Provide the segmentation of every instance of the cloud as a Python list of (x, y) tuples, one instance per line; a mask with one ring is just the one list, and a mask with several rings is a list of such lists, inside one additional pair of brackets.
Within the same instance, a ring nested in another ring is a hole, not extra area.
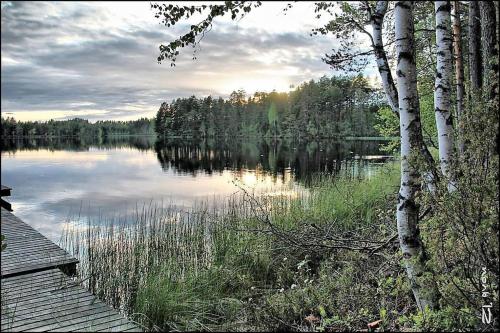
[[(303, 22), (282, 24), (283, 29), (269, 24), (281, 8), (274, 4), (271, 11), (251, 13), (252, 19), (238, 23), (220, 20), (206, 36), (197, 52), (198, 60), (192, 61), (192, 48), (183, 49), (176, 67), (170, 67), (168, 62), (160, 65), (156, 61), (159, 44), (168, 42), (187, 29), (186, 24), (170, 29), (158, 24), (147, 3), (120, 4), (110, 3), (80, 3), (2, 2), (2, 30), (1, 35), (2, 67), (1, 80), (2, 113), (10, 112), (25, 119), (40, 119), (49, 117), (64, 118), (77, 116), (91, 120), (106, 119), (134, 119), (144, 116), (153, 116), (162, 101), (193, 95), (227, 96), (234, 89), (245, 88), (249, 94), (256, 90), (287, 89), (290, 84), (295, 84), (330, 73), (328, 66), (321, 61), (321, 56), (330, 51), (332, 39), (323, 36), (309, 37), (310, 28)], [(264, 23), (258, 26), (260, 16)], [(294, 18), (280, 17), (286, 21)], [(309, 19), (314, 21), (312, 14)]]

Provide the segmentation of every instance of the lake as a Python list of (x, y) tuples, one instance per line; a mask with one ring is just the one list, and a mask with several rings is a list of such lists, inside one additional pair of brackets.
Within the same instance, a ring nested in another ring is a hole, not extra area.
[(331, 140), (307, 141), (261, 140), (236, 139), (224, 141), (220, 140), (180, 140), (158, 141), (153, 137), (101, 138), (19, 139), (3, 140), (1, 156), (1, 183), (13, 188), (12, 196), (7, 199), (12, 205), (15, 214), (54, 241), (59, 241), (64, 224), (77, 220), (94, 220), (101, 216), (126, 217), (143, 205), (153, 202), (167, 202), (183, 209), (203, 200), (221, 200), (243, 188), (247, 190), (280, 193), (307, 189), (311, 180), (317, 173), (326, 173), (349, 177), (369, 176), (384, 160), (380, 147), (381, 141)]

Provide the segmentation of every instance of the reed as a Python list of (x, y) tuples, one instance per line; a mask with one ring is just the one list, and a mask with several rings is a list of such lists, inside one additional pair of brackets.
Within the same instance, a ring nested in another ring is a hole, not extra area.
[(281, 230), (291, 230), (304, 221), (326, 225), (331, 224), (339, 230), (358, 226), (369, 218), (375, 206), (389, 193), (394, 193), (394, 165), (382, 169), (371, 179), (357, 177), (318, 175), (311, 182), (311, 190), (290, 186), (279, 189), (271, 189), (256, 193), (244, 188), (229, 197), (196, 202), (192, 207), (180, 207), (171, 202), (152, 202), (136, 207), (133, 216), (111, 217), (68, 223), (63, 234), (62, 246), (80, 259), (78, 276), (92, 292), (109, 304), (127, 313), (151, 330), (197, 330), (248, 329), (250, 313), (246, 302), (260, 293), (255, 290), (272, 290), (276, 287), (282, 268), (276, 259), (286, 257), (288, 249), (283, 249), (265, 226), (266, 218)]

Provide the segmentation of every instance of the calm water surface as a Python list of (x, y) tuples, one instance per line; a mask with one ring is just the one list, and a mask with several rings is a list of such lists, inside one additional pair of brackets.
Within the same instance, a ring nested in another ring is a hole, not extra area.
[(199, 200), (221, 200), (239, 190), (238, 186), (245, 188), (275, 192), (303, 190), (307, 188), (309, 180), (317, 173), (330, 173), (353, 177), (370, 175), (381, 162), (379, 146), (381, 142), (363, 141), (266, 142), (237, 139), (224, 142), (218, 141), (158, 141), (150, 137), (99, 139), (59, 139), (3, 140), (1, 156), (1, 183), (13, 188), (12, 195), (8, 200), (12, 205), (15, 214), (55, 241), (59, 240), (64, 223), (76, 219), (95, 219), (99, 216), (127, 216), (146, 203), (163, 201), (181, 208), (189, 207)]

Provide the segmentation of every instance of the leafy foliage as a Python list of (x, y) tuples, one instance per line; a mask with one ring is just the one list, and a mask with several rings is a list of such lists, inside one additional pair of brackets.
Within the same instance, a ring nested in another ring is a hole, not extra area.
[(315, 11), (317, 14), (317, 18), (327, 14), (334, 17), (324, 26), (319, 28), (313, 29), (312, 35), (322, 34), (325, 35), (332, 34), (336, 39), (336, 47), (331, 54), (328, 54), (322, 59), (333, 68), (338, 70), (354, 72), (358, 72), (366, 67), (369, 61), (369, 56), (375, 53), (373, 48), (365, 49), (359, 48), (359, 43), (356, 38), (361, 34), (372, 38), (371, 33), (365, 28), (370, 22), (370, 13), (374, 10), (373, 5), (366, 1), (360, 1), (358, 2), (319, 2), (315, 4)]
[[(182, 19), (188, 19), (196, 14), (203, 14), (207, 16), (198, 23), (191, 26), (188, 32), (166, 45), (160, 45), (160, 54), (157, 59), (159, 63), (167, 59), (171, 61), (171, 66), (175, 66), (176, 57), (179, 55), (179, 49), (189, 45), (195, 48), (207, 32), (211, 30), (212, 26), (212, 22), (216, 17), (223, 16), (227, 13), (231, 15), (231, 20), (241, 19), (254, 8), (259, 7), (262, 3), (259, 1), (226, 1), (222, 4), (216, 4), (185, 6), (169, 4), (161, 4), (155, 3), (150, 5), (156, 12), (155, 17), (161, 20), (161, 23), (168, 27), (176, 25)], [(192, 59), (196, 59), (195, 53)]]
[(435, 194), (425, 193), (423, 202), (433, 208), (433, 215), (422, 222), (422, 233), (432, 259), (431, 263), (441, 295), (441, 309), (432, 314), (431, 321), (424, 324), (417, 323), (422, 329), (449, 330), (453, 328), (491, 330), (499, 322), (481, 323), (481, 310), (483, 305), (493, 304), (491, 310), (494, 318), (498, 318), (499, 314), (498, 274), (499, 270), (499, 200), (498, 183), (499, 161), (498, 154), (493, 151), (498, 130), (498, 117), (497, 108), (488, 108), (485, 104), (499, 105), (497, 100), (487, 102), (475, 101), (473, 105), (468, 105), (466, 130), (463, 135), (468, 147), (463, 155), (455, 157), (452, 168), (455, 180), (455, 191), (450, 193), (446, 189), (446, 180), (442, 181), (442, 185)]

